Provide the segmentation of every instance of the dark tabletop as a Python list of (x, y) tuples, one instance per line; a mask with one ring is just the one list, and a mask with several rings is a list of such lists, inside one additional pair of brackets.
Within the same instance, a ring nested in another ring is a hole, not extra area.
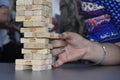
[(33, 71), (29, 70), (23, 71), (15, 71), (15, 65), (10, 63), (0, 63), (0, 80), (120, 80), (120, 66), (94, 66), (79, 64), (66, 64), (62, 66), (59, 68), (54, 69), (46, 71)]

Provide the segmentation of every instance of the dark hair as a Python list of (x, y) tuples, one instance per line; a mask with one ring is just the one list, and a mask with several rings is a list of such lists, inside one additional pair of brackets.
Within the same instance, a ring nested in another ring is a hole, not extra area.
[(84, 21), (82, 16), (81, 13), (79, 13), (80, 6), (79, 8), (77, 3), (79, 3), (79, 7), (80, 5), (80, 0), (60, 0), (60, 4), (61, 16), (61, 24), (63, 28), (64, 26), (64, 31), (74, 32), (78, 33), (82, 35), (83, 34), (84, 26)]

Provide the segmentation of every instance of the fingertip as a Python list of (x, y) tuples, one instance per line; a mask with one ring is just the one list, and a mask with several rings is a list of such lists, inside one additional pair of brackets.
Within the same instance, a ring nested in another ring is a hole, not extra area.
[(60, 37), (63, 39), (71, 39), (72, 35), (71, 36), (71, 32), (66, 32), (62, 33)]
[(59, 38), (63, 39), (64, 38), (64, 34), (63, 33), (59, 35)]
[(58, 67), (62, 65), (64, 63), (60, 60), (57, 60), (56, 62), (52, 64), (54, 68), (55, 67)]

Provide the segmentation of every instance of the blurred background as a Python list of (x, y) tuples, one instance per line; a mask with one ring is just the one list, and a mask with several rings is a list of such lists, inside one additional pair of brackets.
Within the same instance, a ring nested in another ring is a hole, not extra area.
[[(15, 22), (16, 10), (16, 0), (0, 0), (0, 62), (14, 62), (15, 60), (16, 59), (23, 58), (23, 55), (21, 53), (22, 44), (20, 42), (20, 38), (22, 35), (20, 32), (20, 28), (24, 25), (21, 23)], [(59, 29), (60, 21), (60, 13), (59, 4), (59, 0), (52, 0), (53, 4), (52, 2), (53, 9), (51, 10), (53, 10), (53, 14), (52, 14), (53, 16), (52, 21), (53, 19), (53, 23), (55, 26), (53, 30), (54, 31), (58, 32), (59, 33), (63, 32)]]

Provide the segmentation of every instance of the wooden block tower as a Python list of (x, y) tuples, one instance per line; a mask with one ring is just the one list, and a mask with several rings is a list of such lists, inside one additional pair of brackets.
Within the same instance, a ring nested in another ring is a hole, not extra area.
[(21, 43), (23, 43), (22, 55), (23, 53), (24, 55), (24, 59), (17, 59), (15, 63), (16, 65), (15, 69), (18, 70), (22, 70), (31, 69), (36, 71), (47, 70), (52, 68), (51, 63), (52, 65), (52, 55), (50, 53), (50, 49), (54, 48), (53, 47), (49, 42), (50, 37), (51, 38), (55, 39), (58, 38), (58, 34), (52, 33), (49, 32), (49, 29), (53, 27), (52, 22), (52, 1), (50, 0), (17, 0), (16, 5), (16, 21), (19, 22), (23, 22), (23, 28), (21, 28), (21, 34), (22, 32), (24, 34), (24, 38), (21, 38)]

